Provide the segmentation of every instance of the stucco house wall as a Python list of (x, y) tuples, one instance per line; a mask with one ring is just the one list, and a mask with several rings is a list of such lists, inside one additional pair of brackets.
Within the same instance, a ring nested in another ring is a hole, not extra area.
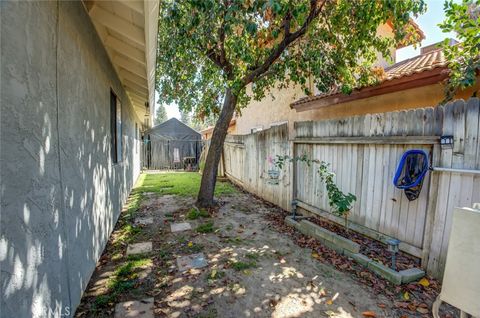
[[(72, 316), (117, 219), (128, 194), (140, 172), (140, 155), (136, 148), (135, 122), (141, 128), (141, 119), (137, 118), (102, 44), (81, 2), (46, 1), (30, 2), (10, 2), (1, 3), (1, 174), (0, 184), (1, 198), (0, 237), (1, 294), (0, 317), (65, 317)], [(110, 89), (117, 94), (122, 104), (123, 159), (117, 164), (112, 164), (110, 152)]]

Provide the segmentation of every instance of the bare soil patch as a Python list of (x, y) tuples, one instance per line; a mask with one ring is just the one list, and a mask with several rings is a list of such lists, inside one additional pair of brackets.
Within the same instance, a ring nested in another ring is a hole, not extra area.
[[(119, 222), (90, 282), (81, 304), (76, 313), (76, 317), (112, 317), (115, 305), (120, 302), (155, 297), (154, 310), (156, 317), (360, 317), (366, 312), (373, 312), (378, 317), (430, 317), (429, 309), (439, 289), (438, 283), (431, 279), (428, 287), (415, 284), (400, 287), (396, 287), (374, 275), (351, 260), (294, 231), (283, 223), (285, 212), (247, 193), (240, 192), (220, 196), (221, 207), (208, 211), (209, 218), (204, 213), (193, 219), (187, 217), (194, 203), (194, 198), (185, 196), (163, 195), (156, 193), (145, 194), (134, 217), (153, 217), (154, 223), (144, 226), (133, 224), (135, 234), (125, 241), (132, 243), (152, 241), (153, 251), (144, 257), (151, 260), (151, 267), (143, 261), (123, 278), (120, 290), (112, 297), (111, 281), (118, 276), (118, 269), (133, 261), (125, 255), (127, 242), (116, 243), (128, 220)], [(176, 262), (177, 257), (190, 255), (203, 252), (208, 262), (208, 267), (179, 272)], [(193, 230), (174, 233), (170, 232), (170, 222), (189, 222)], [(211, 222), (211, 232), (200, 233), (195, 229)], [(404, 298), (407, 291), (409, 299)], [(442, 317), (448, 317), (448, 312)]]

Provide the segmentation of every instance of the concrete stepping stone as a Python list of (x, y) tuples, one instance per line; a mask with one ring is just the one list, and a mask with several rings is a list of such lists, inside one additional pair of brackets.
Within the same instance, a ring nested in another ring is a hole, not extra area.
[(198, 254), (194, 254), (185, 256), (181, 256), (177, 257), (177, 265), (180, 272), (182, 272), (193, 268), (194, 269), (206, 267), (208, 264), (206, 259), (203, 253), (196, 253)]
[(146, 225), (153, 224), (153, 217), (139, 217), (135, 219), (135, 223), (141, 225)]
[(141, 242), (143, 243), (139, 243), (129, 244), (127, 248), (127, 255), (140, 254), (147, 253), (152, 251), (152, 242)]
[(171, 226), (171, 231), (172, 233), (184, 231), (189, 230), (191, 230), (191, 226), (190, 223), (186, 222), (182, 222), (180, 223), (172, 223)]
[(129, 318), (133, 317), (142, 318), (154, 318), (154, 312), (153, 314), (154, 304), (154, 298), (148, 298), (143, 300), (135, 301), (130, 301), (119, 303), (115, 306), (115, 311), (114, 318)]

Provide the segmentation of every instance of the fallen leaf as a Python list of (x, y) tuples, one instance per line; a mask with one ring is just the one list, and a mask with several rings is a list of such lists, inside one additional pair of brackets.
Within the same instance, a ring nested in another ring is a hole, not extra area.
[(217, 270), (216, 269), (213, 269), (210, 276), (213, 280), (216, 276), (217, 272)]
[(406, 300), (409, 300), (410, 298), (410, 296), (408, 292), (406, 292), (403, 294), (403, 298)]
[(424, 277), (425, 278), (423, 278), (417, 283), (425, 287), (428, 287), (430, 284), (429, 280)]
[(325, 289), (323, 288), (322, 287), (319, 293), (321, 297), (327, 296), (326, 295), (327, 293)]
[(429, 310), (427, 308), (419, 307), (415, 310), (418, 312), (422, 314), (428, 314), (429, 312)]
[(375, 318), (376, 316), (375, 312), (371, 311), (364, 311), (366, 312), (362, 312), (362, 315), (365, 317), (370, 317)]
[(332, 305), (333, 303), (334, 302), (330, 299), (326, 301), (327, 306), (328, 305)]
[(320, 258), (320, 255), (318, 253), (314, 252), (312, 252), (311, 256), (316, 259)]
[(189, 241), (187, 245), (189, 246), (187, 247), (192, 247), (193, 246), (193, 242)]
[(408, 303), (403, 301), (401, 302), (395, 302), (395, 307), (400, 308), (408, 308)]
[(379, 306), (377, 307), (384, 309), (382, 308), (386, 308), (386, 305), (381, 303), (376, 305)]

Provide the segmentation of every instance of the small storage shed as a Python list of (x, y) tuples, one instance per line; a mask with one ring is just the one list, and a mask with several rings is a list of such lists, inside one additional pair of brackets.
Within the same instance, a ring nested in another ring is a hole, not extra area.
[(148, 169), (185, 169), (198, 170), (198, 162), (202, 149), (201, 134), (175, 118), (171, 118), (163, 123), (153, 127), (143, 133), (143, 166)]

